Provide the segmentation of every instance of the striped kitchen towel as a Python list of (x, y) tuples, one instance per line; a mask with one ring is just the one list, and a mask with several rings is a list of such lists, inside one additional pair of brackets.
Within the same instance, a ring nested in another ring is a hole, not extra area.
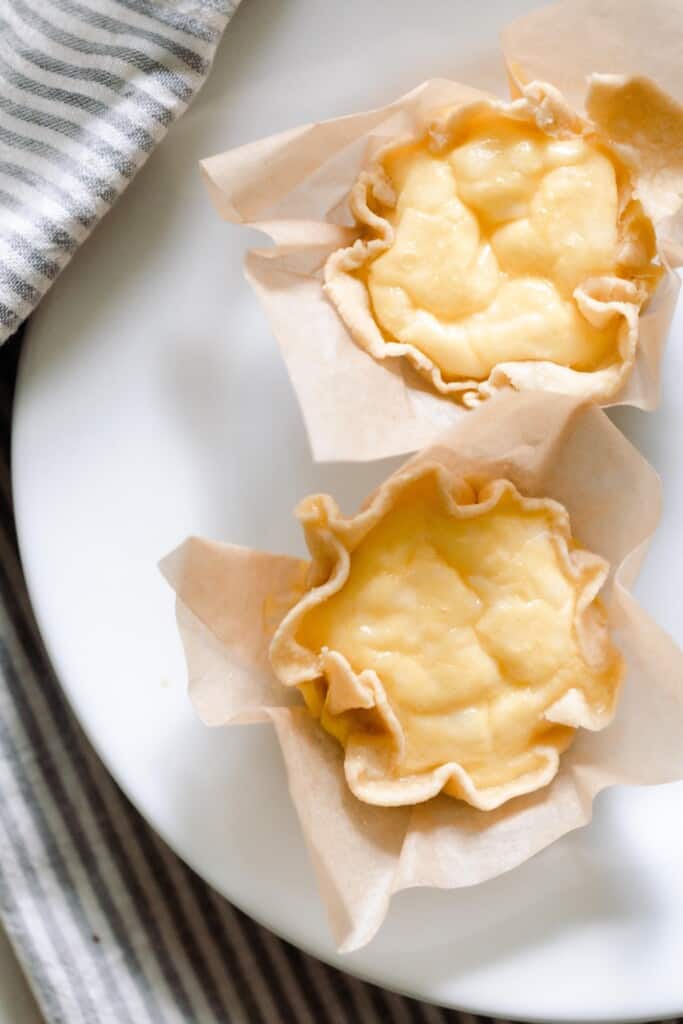
[(401, 997), (357, 980), (298, 951), (236, 910), (182, 863), (151, 830), (116, 787), (85, 738), (66, 703), (43, 648), (32, 615), (18, 559), (13, 524), (9, 468), (11, 395), (18, 343), (13, 340), (0, 351), (0, 786), (0, 913), (48, 1024), (393, 1024), (472, 1024), (475, 1018)]
[(218, 41), (239, 0), (0, 0), (0, 342), (4, 341), (30, 313), (78, 247), (118, 197), (176, 118), (185, 110), (208, 74)]

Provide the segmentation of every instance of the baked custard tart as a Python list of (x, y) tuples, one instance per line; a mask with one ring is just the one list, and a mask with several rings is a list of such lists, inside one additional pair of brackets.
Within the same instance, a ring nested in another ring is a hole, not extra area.
[(299, 688), (312, 715), (343, 745), (345, 777), (355, 797), (368, 803), (388, 806), (416, 804), (443, 793), (486, 811), (546, 785), (556, 776), (562, 752), (574, 741), (578, 729), (602, 730), (613, 718), (622, 674), (622, 659), (611, 640), (599, 593), (610, 571), (606, 560), (582, 548), (572, 536), (567, 510), (553, 499), (524, 496), (509, 479), (478, 481), (455, 476), (440, 463), (427, 463), (390, 477), (360, 514), (346, 519), (328, 495), (310, 496), (297, 509), (312, 557), (306, 591), (281, 622), (270, 647), (271, 666), (282, 683)]
[(469, 406), (501, 387), (563, 391), (607, 401), (624, 385), (636, 357), (639, 315), (664, 271), (657, 258), (655, 230), (635, 193), (631, 172), (591, 123), (575, 114), (553, 87), (533, 82), (518, 100), (507, 103), (485, 100), (439, 113), (421, 136), (394, 140), (382, 148), (352, 188), (349, 207), (362, 233), (352, 246), (332, 252), (325, 265), (325, 290), (357, 343), (377, 359), (405, 356), (439, 393), (453, 395)]

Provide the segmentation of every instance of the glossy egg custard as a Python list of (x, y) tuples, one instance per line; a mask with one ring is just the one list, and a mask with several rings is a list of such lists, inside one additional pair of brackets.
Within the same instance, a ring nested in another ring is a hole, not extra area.
[[(296, 642), (319, 660), (321, 675), (300, 686), (309, 708), (327, 731), (365, 763), (356, 795), (371, 802), (400, 803), (415, 787), (390, 786), (392, 781), (417, 780), (452, 764), (459, 770), (444, 774), (443, 792), (484, 807), (548, 781), (556, 771), (559, 756), (573, 740), (580, 717), (576, 717), (577, 701), (593, 724), (612, 714), (621, 673), (621, 659), (608, 637), (602, 606), (590, 590), (597, 577), (604, 575), (604, 562), (580, 550), (568, 531), (566, 512), (556, 503), (523, 498), (510, 482), (498, 481), (479, 490), (471, 487), (456, 507), (444, 499), (435, 476), (426, 476), (412, 484), (350, 552), (344, 584), (298, 619)], [(333, 698), (327, 666), (338, 676), (340, 664), (370, 695), (369, 699)], [(576, 625), (581, 617), (593, 638), (586, 646)]]
[(434, 143), (434, 133), (419, 141), (387, 149), (379, 164), (382, 188), (376, 188), (369, 201), (371, 211), (390, 226), (383, 251), (354, 271), (367, 288), (372, 315), (386, 340), (413, 346), (438, 368), (444, 381), (485, 381), (496, 366), (511, 362), (549, 362), (581, 372), (594, 372), (619, 363), (620, 315), (589, 317), (576, 299), (576, 290), (596, 279), (620, 279), (638, 284), (641, 302), (657, 280), (655, 235), (614, 156), (592, 136), (579, 134), (547, 135), (531, 122), (490, 110), (466, 120), (447, 145)]

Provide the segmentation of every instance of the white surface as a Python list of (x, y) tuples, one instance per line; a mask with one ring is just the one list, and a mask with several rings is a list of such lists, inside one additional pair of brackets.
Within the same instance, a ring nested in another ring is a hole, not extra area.
[[(310, 461), (300, 415), (266, 323), (240, 272), (246, 233), (216, 220), (195, 167), (198, 157), (298, 123), (382, 103), (429, 76), (449, 76), (505, 88), (495, 28), (528, 5), (523, 2), (473, 4), (466, 0), (402, 0), (387, 4), (247, 0), (227, 32), (212, 78), (197, 102), (55, 287), (33, 320), (21, 370), (14, 429), (14, 485), (22, 554), (39, 623), (66, 693), (106, 762), (129, 795), (181, 855), (234, 902), (297, 944), (364, 977), (440, 1002), (503, 1016), (596, 1020), (662, 1016), (683, 1013), (683, 787), (610, 793), (598, 801), (594, 823), (510, 874), (471, 891), (411, 891), (397, 897), (381, 934), (367, 949), (342, 960), (334, 954), (289, 799), (274, 735), (264, 726), (209, 732), (196, 722), (188, 702), (170, 594), (155, 570), (156, 560), (191, 532), (297, 554), (303, 547), (290, 513), (296, 499), (313, 489), (332, 490), (349, 510), (385, 472), (384, 466), (314, 466)], [(639, 590), (646, 606), (683, 640), (679, 578), (671, 558), (683, 519), (683, 410), (678, 382), (683, 374), (680, 319), (667, 355), (667, 389), (659, 414), (618, 413), (617, 419), (665, 476), (666, 512)], [(490, 74), (472, 72), (482, 57)]]
[(0, 1024), (44, 1024), (44, 1019), (38, 1008), (4, 930), (0, 926)]

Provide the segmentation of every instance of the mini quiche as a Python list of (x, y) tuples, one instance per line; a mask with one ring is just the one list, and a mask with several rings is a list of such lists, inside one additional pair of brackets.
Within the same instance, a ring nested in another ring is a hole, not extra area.
[(440, 463), (425, 463), (389, 478), (362, 513), (347, 519), (328, 495), (307, 497), (297, 509), (312, 557), (306, 590), (279, 625), (269, 649), (272, 668), (284, 685), (298, 686), (311, 713), (344, 748), (345, 779), (354, 795), (367, 803), (387, 806), (416, 804), (443, 792), (485, 811), (549, 784), (558, 771), (560, 758), (581, 728), (597, 731), (607, 726), (614, 714), (622, 673), (622, 659), (610, 639), (605, 613), (598, 595), (608, 575), (608, 563), (575, 542), (565, 508), (552, 499), (523, 496), (510, 480), (478, 482), (457, 477)]
[(352, 246), (332, 252), (325, 265), (325, 290), (356, 342), (376, 358), (406, 357), (438, 392), (453, 395), (469, 406), (502, 386), (561, 391), (607, 401), (619, 392), (634, 363), (638, 338), (638, 316), (664, 271), (657, 261), (655, 229), (635, 196), (630, 171), (590, 123), (574, 114), (553, 87), (535, 82), (511, 104), (487, 100), (439, 114), (421, 137), (398, 139), (383, 147), (352, 189), (349, 205), (362, 234)]

